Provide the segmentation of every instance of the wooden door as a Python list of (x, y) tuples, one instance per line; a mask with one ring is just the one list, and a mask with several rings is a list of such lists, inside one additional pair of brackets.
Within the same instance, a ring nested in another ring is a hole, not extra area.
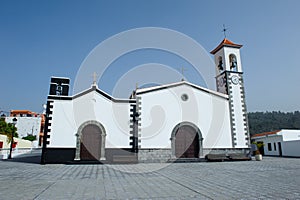
[(176, 133), (175, 146), (175, 154), (177, 158), (198, 158), (199, 154), (199, 138), (197, 133), (195, 129), (190, 126), (187, 125), (185, 126), (180, 127)]
[(279, 156), (282, 157), (282, 151), (281, 142), (278, 142), (278, 146)]
[(83, 128), (81, 138), (80, 155), (80, 159), (83, 160), (98, 160), (100, 159), (101, 141), (101, 131), (99, 127), (93, 124), (90, 124)]

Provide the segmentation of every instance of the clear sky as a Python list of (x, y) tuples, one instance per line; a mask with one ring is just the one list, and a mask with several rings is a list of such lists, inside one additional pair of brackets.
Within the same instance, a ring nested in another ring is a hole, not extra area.
[[(143, 27), (159, 27), (171, 29), (183, 33), (197, 41), (208, 52), (215, 48), (224, 37), (222, 30), (223, 23), (228, 27), (227, 38), (239, 44), (243, 44), (241, 51), (245, 82), (246, 96), (248, 111), (291, 111), (300, 110), (299, 76), (300, 72), (299, 52), (300, 44), (300, 0), (260, 0), (246, 1), (232, 0), (220, 1), (212, 0), (208, 1), (192, 0), (110, 0), (105, 1), (97, 0), (0, 0), (0, 63), (1, 75), (0, 110), (8, 111), (14, 109), (27, 109), (38, 112), (43, 111), (42, 106), (46, 101), (51, 76), (58, 76), (69, 77), (73, 82), (80, 67), (86, 57), (99, 43), (112, 36), (126, 30)], [(153, 62), (157, 63), (166, 64), (178, 70), (185, 62), (165, 52), (146, 50), (131, 53), (123, 56), (115, 62), (113, 67), (107, 71), (103, 80), (99, 82), (99, 87), (110, 94), (121, 70), (130, 70), (130, 66), (135, 66)], [(192, 82), (198, 83), (193, 76), (193, 69), (188, 69), (184, 74)]]

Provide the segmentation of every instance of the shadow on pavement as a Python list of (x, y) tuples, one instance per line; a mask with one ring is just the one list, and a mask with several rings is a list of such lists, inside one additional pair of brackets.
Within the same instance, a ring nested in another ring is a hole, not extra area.
[(39, 150), (36, 150), (32, 151), (32, 152), (20, 155), (17, 156), (12, 158), (13, 159), (6, 159), (2, 161), (9, 162), (18, 162), (25, 163), (40, 164), (41, 158), (41, 151)]

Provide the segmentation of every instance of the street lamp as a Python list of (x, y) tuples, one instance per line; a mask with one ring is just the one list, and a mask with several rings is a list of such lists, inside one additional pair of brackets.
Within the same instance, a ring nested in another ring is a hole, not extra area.
[[(14, 140), (14, 131), (12, 131), (11, 141), (10, 152), (8, 158), (8, 159), (12, 159), (12, 152)], [(12, 122), (13, 120), (13, 126), (15, 127), (17, 122), (17, 118), (13, 118)]]

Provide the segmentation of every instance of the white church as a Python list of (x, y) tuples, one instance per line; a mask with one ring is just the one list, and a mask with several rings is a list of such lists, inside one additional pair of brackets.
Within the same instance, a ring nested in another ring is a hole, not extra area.
[(47, 100), (46, 119), (42, 157), (41, 163), (93, 162), (106, 163), (118, 163), (125, 162), (129, 163), (148, 162), (169, 162), (181, 160), (196, 160), (213, 158), (222, 159), (248, 158), (250, 151), (250, 140), (243, 79), (243, 73), (240, 52), (241, 45), (236, 44), (225, 38), (210, 54), (214, 54), (217, 91), (210, 90), (183, 80), (175, 83), (145, 88), (136, 88), (129, 99), (117, 99), (102, 91), (95, 82), (90, 88), (72, 96), (68, 96), (70, 79), (51, 77), (50, 91)]

